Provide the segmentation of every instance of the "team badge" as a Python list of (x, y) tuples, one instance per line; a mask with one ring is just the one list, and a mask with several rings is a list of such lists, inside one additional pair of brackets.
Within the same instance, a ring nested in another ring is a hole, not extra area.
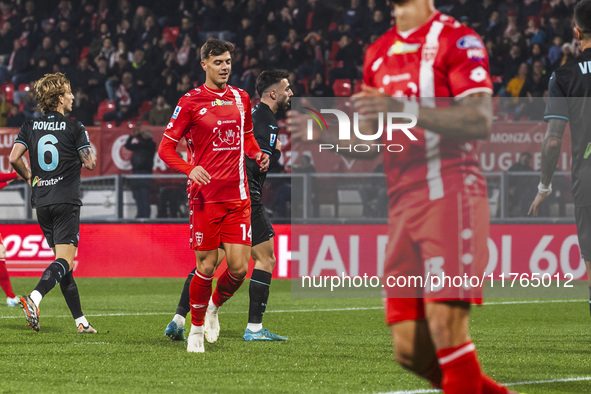
[(480, 83), (478, 82), (483, 82), (487, 77), (487, 73), (485, 69), (481, 66), (472, 70), (469, 78), (475, 82)]
[(203, 234), (202, 232), (198, 232), (195, 234), (195, 238), (197, 245), (201, 245), (203, 241)]
[(424, 45), (422, 51), (421, 56), (421, 60), (424, 62), (429, 63), (433, 63), (438, 52), (439, 46), (438, 42), (433, 44), (428, 44)]
[(172, 117), (173, 119), (177, 119), (178, 116), (182, 108), (183, 107), (177, 106), (176, 107), (173, 113)]

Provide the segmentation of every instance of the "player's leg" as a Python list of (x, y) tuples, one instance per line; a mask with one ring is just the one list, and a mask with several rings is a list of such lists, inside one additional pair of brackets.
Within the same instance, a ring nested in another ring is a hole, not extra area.
[(589, 261), (589, 256), (591, 256), (591, 208), (586, 206), (583, 207), (575, 206), (575, 217), (577, 228), (577, 233), (581, 255), (585, 262), (589, 283), (589, 299), (590, 315), (591, 313), (591, 261)]
[(191, 281), (189, 289), (191, 317), (191, 328), (188, 339), (187, 347), (187, 351), (198, 353), (204, 352), (204, 320), (212, 290), (212, 284), (218, 252), (216, 249), (205, 251), (195, 250), (196, 260), (196, 271)]
[(6, 250), (2, 240), (1, 234), (0, 236), (0, 286), (5, 293), (7, 297), (6, 302), (7, 306), (11, 307), (18, 306), (18, 297), (14, 294), (11, 283), (6, 266), (5, 257), (6, 259)]
[(248, 323), (244, 335), (244, 340), (251, 341), (284, 341), (289, 338), (274, 334), (263, 328), (262, 321), (268, 300), (272, 274), (276, 261), (273, 239), (272, 238), (253, 246), (251, 250), (251, 255), (255, 263), (255, 265), (251, 276), (249, 288), (249, 310)]
[[(186, 316), (190, 310), (190, 285), (197, 268), (195, 268), (190, 272), (185, 281), (176, 312), (171, 322), (167, 326), (165, 330), (165, 336), (169, 337), (172, 340), (185, 341), (185, 324)], [(218, 250), (218, 257), (216, 265), (216, 270), (219, 265), (225, 256), (224, 250), (220, 248)]]

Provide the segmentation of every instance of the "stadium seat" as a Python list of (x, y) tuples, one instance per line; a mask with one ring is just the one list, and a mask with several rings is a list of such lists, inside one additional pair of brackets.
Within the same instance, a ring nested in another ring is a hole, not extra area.
[(108, 112), (113, 111), (115, 108), (115, 103), (112, 101), (110, 101), (105, 100), (100, 103), (98, 107), (97, 112), (94, 118), (95, 123), (98, 122), (102, 122), (104, 114)]
[(337, 97), (350, 97), (352, 92), (352, 88), (351, 81), (348, 79), (338, 79), (334, 81), (333, 86), (333, 90), (336, 98)]
[(6, 92), (5, 93), (6, 99), (7, 101), (12, 103), (14, 99), (14, 86), (12, 83), (8, 83), (2, 86), (2, 91)]
[(166, 39), (167, 43), (171, 43), (171, 44), (175, 45), (177, 37), (178, 37), (179, 33), (179, 27), (173, 26), (168, 26), (163, 29), (162, 36)]
[(147, 101), (143, 101), (141, 107), (140, 105), (139, 114), (140, 117), (144, 114), (149, 112), (152, 108), (152, 101), (150, 100), (145, 100)]
[(20, 91), (30, 91), (30, 85), (28, 84), (21, 84), (19, 85), (17, 90)]

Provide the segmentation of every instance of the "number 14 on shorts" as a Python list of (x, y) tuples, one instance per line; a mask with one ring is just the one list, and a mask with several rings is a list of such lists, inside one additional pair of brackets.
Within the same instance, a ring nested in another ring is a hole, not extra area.
[(248, 226), (248, 230), (247, 232), (246, 227), (247, 225), (243, 223), (244, 224), (240, 224), (240, 226), (242, 230), (242, 240), (245, 242), (248, 236), (248, 239), (252, 240), (252, 238), (251, 225)]

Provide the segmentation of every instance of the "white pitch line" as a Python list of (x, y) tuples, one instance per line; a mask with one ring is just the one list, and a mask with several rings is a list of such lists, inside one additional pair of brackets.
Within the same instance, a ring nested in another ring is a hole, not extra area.
[[(508, 383), (502, 383), (502, 385), (507, 386), (532, 385), (553, 383), (566, 382), (587, 381), (591, 381), (591, 376), (583, 376), (585, 377), (562, 378), (547, 380), (527, 381)], [(441, 392), (441, 390), (433, 389), (419, 389), (415, 390), (408, 390), (380, 393), (381, 394), (413, 394), (432, 393), (436, 393)]]
[[(286, 310), (270, 310), (264, 313), (300, 313), (323, 312), (359, 311), (378, 310), (383, 310), (382, 306), (377, 307), (357, 307), (314, 309)], [(588, 301), (581, 299), (568, 299), (566, 300), (535, 300), (515, 301), (493, 302), (485, 303), (481, 306), (511, 305), (520, 304), (533, 304), (556, 303), (570, 303)], [(114, 313), (92, 314), (87, 314), (88, 317), (107, 317), (130, 316), (146, 316), (169, 315), (174, 315), (170, 312), (139, 312), (137, 313)], [(65, 318), (70, 317), (70, 315), (42, 315), (43, 318)], [(221, 314), (242, 314), (247, 312), (241, 311), (230, 311), (226, 312), (222, 310)], [(8, 319), (23, 318), (22, 314), (17, 316), (0, 316), (0, 319)]]

